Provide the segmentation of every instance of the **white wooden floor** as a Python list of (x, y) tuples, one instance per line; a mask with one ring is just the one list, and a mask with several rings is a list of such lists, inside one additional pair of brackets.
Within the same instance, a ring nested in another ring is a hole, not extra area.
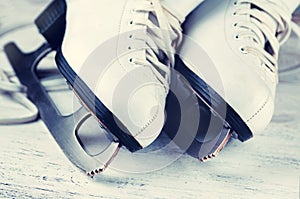
[[(93, 179), (88, 178), (83, 174), (65, 157), (44, 125), (42, 121), (22, 125), (6, 126), (0, 126), (0, 198), (148, 198), (263, 198), (294, 199), (299, 198), (300, 160), (300, 67), (290, 71), (281, 73), (277, 94), (275, 115), (266, 130), (245, 143), (241, 143), (237, 141), (232, 142), (221, 152), (220, 156), (210, 162), (202, 163), (186, 155), (181, 156), (177, 161), (161, 169), (151, 172), (134, 174), (111, 169)], [(0, 0), (0, 38), (1, 50), (4, 33), (13, 27), (32, 20), (46, 1), (30, 0), (23, 1), (11, 0)], [(293, 37), (284, 48), (281, 57), (281, 70), (300, 62), (299, 53), (300, 43)], [(0, 116), (7, 114), (20, 114), (22, 110), (3, 96), (0, 96)], [(0, 67), (8, 67), (1, 51)], [(160, 155), (167, 157), (174, 155), (171, 150)], [(132, 161), (131, 165), (140, 164)], [(26, 35), (29, 41), (31, 35)], [(145, 160), (149, 157), (145, 154)], [(153, 162), (158, 161), (153, 158)]]

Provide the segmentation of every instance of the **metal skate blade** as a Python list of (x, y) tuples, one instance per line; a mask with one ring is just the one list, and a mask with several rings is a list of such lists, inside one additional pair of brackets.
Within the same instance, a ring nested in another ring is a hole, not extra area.
[(91, 176), (104, 170), (116, 154), (121, 146), (118, 142), (112, 140), (109, 146), (100, 153), (94, 154), (89, 154), (84, 148), (80, 139), (78, 139), (78, 133), (81, 126), (91, 117), (91, 113), (83, 107), (79, 109), (72, 114), (65, 116), (61, 115), (51, 98), (44, 87), (41, 83), (37, 74), (37, 65), (46, 55), (52, 51), (50, 45), (46, 43), (35, 51), (30, 53), (24, 53), (13, 43), (9, 43), (4, 48), (6, 55), (21, 83), (27, 87), (27, 94), (30, 100), (38, 107), (40, 116), (49, 130), (55, 140), (64, 153), (69, 159), (75, 165), (87, 174)]
[(233, 130), (227, 122), (227, 121), (222, 118), (213, 108), (192, 88), (191, 89), (198, 98), (202, 101), (203, 101), (213, 114), (214, 114), (222, 120), (223, 120), (224, 124), (223, 123), (223, 128), (220, 133), (215, 139), (205, 143), (202, 143), (202, 148), (207, 148), (211, 149), (211, 151), (207, 153), (208, 154), (203, 156), (200, 150), (199, 154), (199, 159), (201, 162), (205, 162), (212, 159), (216, 157), (219, 153), (226, 145), (232, 136), (233, 134)]
[(179, 147), (193, 157), (198, 159), (201, 161), (205, 161), (216, 157), (231, 137), (233, 131), (230, 126), (220, 114), (214, 110), (212, 106), (199, 95), (194, 90), (182, 74), (178, 73), (176, 70), (172, 70), (170, 90), (167, 100), (166, 110), (167, 114), (167, 118), (164, 130)]
[[(220, 136), (212, 149), (208, 154), (209, 155), (203, 156), (199, 156), (199, 160), (202, 162), (205, 162), (212, 159), (216, 157), (219, 153), (226, 145), (230, 139), (232, 135), (232, 130), (230, 129), (223, 129), (223, 130), (220, 135)], [(210, 143), (203, 143), (207, 145)]]

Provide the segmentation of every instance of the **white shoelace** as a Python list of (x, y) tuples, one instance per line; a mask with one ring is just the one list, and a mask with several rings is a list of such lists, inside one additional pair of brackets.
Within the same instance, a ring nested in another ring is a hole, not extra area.
[[(38, 110), (34, 104), (24, 95), (25, 90), (26, 92), (26, 87), (23, 86), (17, 83), (11, 82), (10, 78), (14, 76), (14, 75), (8, 72), (6, 72), (0, 69), (0, 94), (3, 94), (8, 96), (15, 102), (17, 102), (21, 104), (27, 109), (28, 109), (28, 114), (24, 115), (19, 115), (17, 114), (10, 117), (2, 118), (0, 118), (0, 124), (8, 125), (11, 124), (19, 124), (29, 122), (36, 120), (36, 119), (38, 115)], [(3, 106), (3, 104), (0, 105)]]
[[(288, 38), (292, 30), (291, 13), (289, 13), (288, 9), (277, 3), (273, 1), (253, 0), (237, 0), (236, 5), (245, 4), (243, 3), (254, 5), (255, 7), (248, 9), (242, 8), (237, 10), (236, 15), (250, 15), (250, 21), (244, 21), (236, 23), (234, 27), (241, 28), (242, 31), (237, 35), (237, 38), (251, 38), (256, 45), (250, 46), (246, 46), (241, 49), (244, 53), (250, 53), (257, 56), (265, 66), (271, 70), (276, 75), (278, 81), (278, 58), (279, 48), (281, 44), (285, 42)], [(272, 54), (266, 50), (265, 45), (267, 41), (271, 50)], [(274, 20), (276, 26), (270, 24), (270, 19)]]
[[(170, 73), (170, 67), (174, 65), (174, 57), (175, 49), (176, 45), (180, 42), (181, 34), (181, 28), (175, 25), (168, 22), (161, 6), (159, 0), (145, 0), (136, 4), (138, 7), (135, 8), (134, 12), (148, 13), (148, 15), (153, 14), (156, 18), (158, 23), (157, 25), (149, 18), (146, 19), (142, 18), (133, 19), (131, 24), (137, 25), (141, 25), (147, 27), (147, 35), (138, 35), (132, 36), (133, 39), (145, 41), (147, 46), (146, 51), (146, 61), (138, 57), (133, 57), (130, 61), (135, 64), (149, 66), (159, 81), (159, 82), (163, 84), (167, 93), (169, 89)], [(160, 61), (157, 55), (160, 54), (161, 50), (166, 56), (169, 61), (165, 64)]]

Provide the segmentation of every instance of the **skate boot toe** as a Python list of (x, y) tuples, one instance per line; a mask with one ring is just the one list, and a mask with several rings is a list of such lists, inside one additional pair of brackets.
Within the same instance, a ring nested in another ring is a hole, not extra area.
[(259, 106), (261, 107), (255, 110), (257, 111), (253, 113), (251, 117), (246, 120), (247, 125), (249, 126), (252, 132), (257, 133), (258, 133), (265, 129), (265, 128), (269, 123), (270, 122), (274, 112), (274, 99), (270, 96), (268, 96), (261, 106)]

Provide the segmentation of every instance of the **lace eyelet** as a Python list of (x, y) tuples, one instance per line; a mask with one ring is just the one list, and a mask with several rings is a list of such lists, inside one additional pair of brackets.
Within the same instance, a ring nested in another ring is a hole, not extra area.
[(233, 16), (237, 16), (237, 12), (235, 12), (237, 11), (233, 12), (232, 16), (233, 14)]
[(234, 38), (235, 40), (239, 40), (240, 39), (239, 35), (235, 35)]
[(129, 35), (129, 38), (132, 39), (133, 37), (133, 35)]
[(233, 4), (234, 6), (238, 6), (236, 5), (238, 4), (236, 0)]
[(133, 58), (129, 58), (128, 61), (131, 63), (133, 63)]
[(238, 25), (238, 23), (234, 23), (233, 26), (233, 27), (237, 27)]
[(132, 25), (133, 24), (133, 20), (131, 20), (130, 22), (129, 20), (129, 25)]
[(241, 53), (246, 54), (247, 54), (247, 52), (245, 48), (243, 47), (241, 47), (240, 50)]
[(131, 50), (133, 48), (130, 46), (128, 46), (128, 50)]

